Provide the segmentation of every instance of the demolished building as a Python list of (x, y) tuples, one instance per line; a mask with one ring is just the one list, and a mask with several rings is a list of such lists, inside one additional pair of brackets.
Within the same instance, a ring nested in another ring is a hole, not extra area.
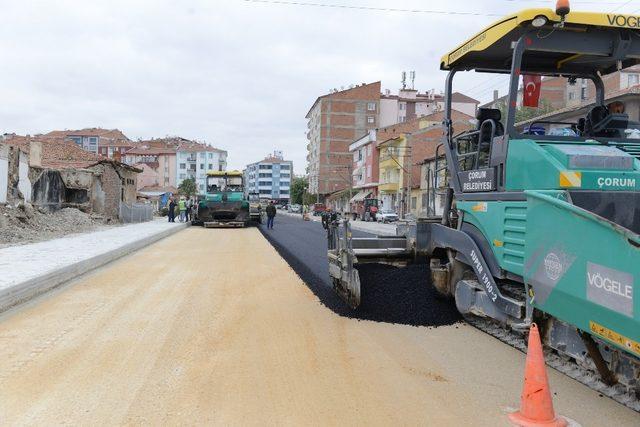
[(68, 207), (73, 207), (92, 214), (102, 216), (108, 220), (122, 219), (122, 208), (136, 204), (136, 182), (139, 169), (111, 159), (107, 159), (79, 148), (75, 143), (58, 138), (30, 137), (12, 135), (2, 141), (7, 148), (0, 149), (0, 159), (6, 150), (8, 160), (7, 199), (4, 203), (20, 200), (31, 203), (41, 208), (53, 211)]

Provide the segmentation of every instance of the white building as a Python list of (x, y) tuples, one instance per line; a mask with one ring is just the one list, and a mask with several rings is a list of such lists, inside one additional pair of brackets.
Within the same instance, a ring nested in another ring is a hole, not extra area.
[(245, 182), (245, 186), (247, 193), (259, 193), (261, 199), (274, 200), (282, 204), (290, 202), (290, 188), (293, 175), (293, 166), (292, 161), (284, 160), (281, 152), (276, 151), (263, 160), (255, 163), (249, 164), (244, 171)]
[[(444, 97), (433, 89), (424, 93), (420, 93), (414, 89), (400, 89), (397, 95), (392, 95), (390, 91), (386, 90), (380, 97), (380, 109), (379, 128), (386, 127), (398, 123), (402, 123), (418, 117), (430, 115), (436, 112), (444, 110)], [(473, 117), (478, 106), (479, 101), (455, 91), (452, 95), (452, 109), (462, 112)]]
[(207, 171), (222, 171), (226, 170), (227, 162), (227, 152), (202, 143), (192, 142), (191, 141), (181, 143), (176, 150), (177, 174), (176, 181), (176, 188), (186, 179), (190, 178), (195, 180), (198, 194), (203, 195), (206, 193), (206, 183)]

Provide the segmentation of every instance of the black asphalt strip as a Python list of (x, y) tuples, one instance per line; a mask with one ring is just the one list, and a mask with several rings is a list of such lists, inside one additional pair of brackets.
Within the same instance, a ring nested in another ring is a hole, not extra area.
[[(351, 318), (416, 326), (436, 326), (449, 325), (462, 320), (452, 300), (442, 299), (431, 285), (428, 264), (416, 264), (403, 268), (399, 268), (378, 264), (363, 265), (358, 268), (362, 287), (362, 304), (355, 310), (350, 309), (333, 290), (329, 279), (326, 252), (326, 233), (319, 223), (305, 221), (279, 214), (274, 230), (267, 230), (265, 226), (260, 226), (260, 230), (265, 237), (318, 298), (321, 303), (339, 315)], [(354, 231), (354, 237), (372, 235)]]

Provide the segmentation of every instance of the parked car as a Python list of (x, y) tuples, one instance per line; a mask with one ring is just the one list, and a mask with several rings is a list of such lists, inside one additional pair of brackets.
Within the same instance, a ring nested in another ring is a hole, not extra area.
[(384, 223), (395, 222), (399, 220), (399, 218), (396, 212), (391, 210), (381, 210), (383, 211), (378, 211), (376, 215), (376, 221)]
[(302, 211), (302, 206), (298, 204), (293, 204), (292, 206), (291, 204), (289, 211), (292, 213), (301, 213)]

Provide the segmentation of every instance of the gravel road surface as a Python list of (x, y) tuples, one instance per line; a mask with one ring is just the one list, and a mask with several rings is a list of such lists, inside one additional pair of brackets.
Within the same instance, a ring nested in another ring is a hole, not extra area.
[[(508, 425), (504, 412), (518, 404), (525, 355), (464, 324), (431, 328), (349, 319), (326, 309), (255, 228), (233, 230), (192, 227), (98, 270), (54, 292), (0, 316), (0, 418), (5, 425), (204, 425), (386, 425), (491, 426)], [(557, 411), (586, 425), (638, 425), (638, 415), (560, 374), (549, 371)]]

